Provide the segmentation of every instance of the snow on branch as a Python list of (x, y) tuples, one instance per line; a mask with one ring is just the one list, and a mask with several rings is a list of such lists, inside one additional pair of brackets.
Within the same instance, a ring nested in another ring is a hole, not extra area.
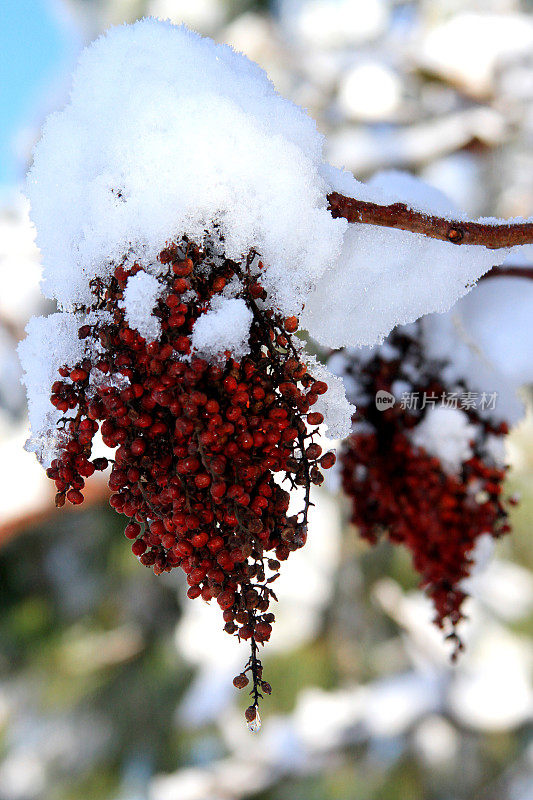
[[(360, 346), (382, 340), (397, 324), (407, 324), (428, 313), (448, 311), (490, 268), (520, 254), (509, 252), (516, 239), (501, 239), (524, 228), (530, 235), (519, 242), (533, 242), (533, 224), (507, 226), (496, 220), (467, 221), (446, 197), (415, 177), (393, 171), (378, 174), (365, 184), (325, 161), (323, 138), (305, 112), (279, 95), (264, 72), (242, 55), (184, 28), (154, 19), (145, 19), (112, 29), (88, 47), (79, 60), (68, 105), (46, 121), (26, 186), (43, 261), (43, 292), (67, 312), (92, 305), (94, 282), (108, 283), (117, 264), (139, 266), (147, 276), (129, 287), (125, 300), (138, 329), (157, 325), (151, 314), (153, 293), (164, 270), (157, 257), (166, 244), (183, 238), (218, 249), (213, 260), (228, 258), (238, 263), (252, 251), (261, 263), (261, 280), (270, 307), (286, 317), (296, 316), (309, 335), (325, 347)], [(222, 341), (216, 341), (217, 353), (239, 346), (244, 338), (226, 324)], [(227, 301), (239, 299), (238, 280), (224, 290)], [(499, 250), (479, 236), (482, 231), (497, 238)], [(483, 246), (467, 246), (475, 232)], [(231, 303), (222, 316), (238, 310), (239, 304)], [(369, 223), (350, 226), (348, 219)], [(210, 323), (221, 319), (213, 312)]]
[(387, 206), (347, 197), (337, 192), (328, 194), (329, 208), (335, 218), (343, 218), (352, 223), (362, 223), (391, 228), (422, 234), (428, 237), (457, 244), (462, 244), (484, 246), (490, 249), (500, 249), (533, 243), (533, 222), (478, 222), (451, 220), (444, 217), (430, 215), (413, 209), (403, 203), (394, 203)]

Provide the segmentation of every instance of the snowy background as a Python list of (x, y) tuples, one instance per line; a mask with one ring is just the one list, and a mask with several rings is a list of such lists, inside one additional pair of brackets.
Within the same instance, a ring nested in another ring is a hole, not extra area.
[[(386, 800), (399, 797), (408, 800), (529, 800), (533, 795), (533, 427), (529, 417), (512, 433), (508, 453), (513, 465), (509, 489), (522, 493), (522, 504), (513, 512), (514, 536), (498, 546), (495, 560), (472, 580), (471, 624), (465, 635), (468, 653), (451, 669), (438, 633), (429, 624), (431, 609), (419, 592), (406, 555), (383, 546), (371, 552), (342, 521), (346, 511), (332, 485), (318, 494), (307, 546), (288, 561), (279, 584), (280, 608), (264, 669), (275, 691), (264, 705), (264, 728), (252, 738), (242, 722), (242, 699), (230, 683), (245, 654), (220, 628), (217, 610), (185, 599), (186, 587), (177, 574), (156, 578), (134, 561), (121, 534), (121, 521), (108, 510), (105, 485), (94, 479), (83, 511), (55, 511), (50, 486), (35, 459), (21, 449), (27, 434), (24, 397), (15, 348), (30, 315), (55, 310), (39, 296), (39, 258), (20, 188), (44, 116), (65, 103), (72, 68), (81, 47), (110, 25), (151, 14), (187, 24), (247, 54), (265, 69), (281, 93), (307, 109), (327, 138), (325, 158), (365, 180), (384, 168), (408, 169), (440, 189), (470, 216), (530, 216), (533, 212), (533, 9), (530, 3), (507, 0), (397, 0), (280, 0), (273, 2), (206, 0), (4, 0), (0, 7), (0, 467), (0, 800), (144, 800)], [(506, 292), (481, 287), (491, 313), (481, 330), (509, 331), (495, 355), (505, 365), (512, 351), (516, 372), (532, 341), (523, 294), (510, 279)]]

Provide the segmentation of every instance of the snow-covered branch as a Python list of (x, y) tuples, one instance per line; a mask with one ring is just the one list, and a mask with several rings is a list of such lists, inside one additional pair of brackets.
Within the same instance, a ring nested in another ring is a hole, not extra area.
[(347, 197), (337, 192), (328, 194), (329, 208), (335, 218), (341, 217), (352, 223), (362, 223), (391, 228), (422, 234), (428, 237), (457, 244), (481, 245), (491, 249), (499, 249), (533, 243), (533, 223), (529, 222), (503, 223), (462, 221), (431, 215), (412, 209), (407, 205), (402, 203), (383, 205)]

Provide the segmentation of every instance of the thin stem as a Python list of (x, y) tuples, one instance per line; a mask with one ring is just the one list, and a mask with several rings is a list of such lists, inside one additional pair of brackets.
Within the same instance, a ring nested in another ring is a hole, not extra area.
[(252, 677), (252, 689), (250, 693), (253, 701), (252, 705), (257, 708), (259, 704), (259, 700), (263, 697), (259, 690), (261, 676), (260, 678), (261, 663), (258, 657), (258, 650), (256, 641), (254, 635), (251, 638), (251, 655), (249, 661)]
[(507, 265), (493, 266), (491, 269), (478, 279), (482, 280), (495, 277), (515, 277), (525, 279), (533, 280), (533, 266)]
[(533, 243), (533, 222), (490, 224), (447, 219), (413, 210), (403, 203), (384, 205), (358, 200), (334, 192), (328, 195), (329, 207), (333, 217), (342, 217), (353, 223), (362, 223), (391, 228), (422, 234), (428, 237), (450, 242), (454, 244), (464, 244), (484, 246), (490, 249), (498, 249)]

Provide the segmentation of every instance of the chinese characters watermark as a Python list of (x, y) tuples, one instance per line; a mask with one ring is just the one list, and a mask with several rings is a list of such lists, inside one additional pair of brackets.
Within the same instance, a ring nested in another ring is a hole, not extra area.
[[(486, 411), (495, 409), (498, 396), (498, 392), (476, 392), (470, 391), (458, 392), (444, 392), (440, 394), (433, 392), (414, 392), (403, 392), (400, 398), (400, 406), (402, 410), (423, 410), (430, 407), (440, 407), (465, 410), (463, 411), (474, 410)], [(391, 393), (381, 390), (376, 393), (375, 401), (378, 410), (384, 411), (396, 404), (396, 398)]]

